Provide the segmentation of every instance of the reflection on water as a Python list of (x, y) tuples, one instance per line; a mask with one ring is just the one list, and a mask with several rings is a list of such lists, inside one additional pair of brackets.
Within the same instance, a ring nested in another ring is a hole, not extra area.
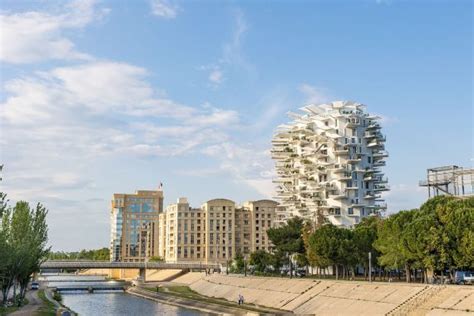
[[(120, 291), (112, 291), (96, 292), (91, 294), (79, 291), (71, 293), (67, 292), (62, 293), (63, 303), (74, 311), (78, 313), (82, 316), (97, 315), (105, 316), (154, 315), (171, 315), (188, 316), (207, 315), (205, 313), (164, 304), (134, 296)], [(80, 276), (79, 275), (43, 275), (43, 280), (48, 282), (48, 286), (54, 287), (59, 286), (98, 285), (109, 285), (120, 283), (116, 281), (107, 281), (105, 277), (101, 276)]]
[(124, 293), (115, 292), (113, 293), (101, 293), (87, 294), (83, 293), (73, 294), (63, 294), (63, 303), (74, 311), (78, 313), (82, 316), (93, 315), (109, 316), (124, 315), (178, 315), (183, 316), (206, 315), (197, 311), (189, 310), (169, 305), (159, 303)]

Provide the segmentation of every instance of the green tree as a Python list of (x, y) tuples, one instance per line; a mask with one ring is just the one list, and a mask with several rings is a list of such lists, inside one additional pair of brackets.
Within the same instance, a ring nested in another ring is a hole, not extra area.
[(264, 250), (258, 250), (250, 254), (250, 259), (249, 261), (250, 265), (253, 265), (255, 271), (258, 272), (262, 273), (267, 271), (272, 262), (272, 257), (269, 253)]
[(374, 243), (377, 239), (377, 227), (380, 223), (382, 219), (376, 216), (372, 216), (363, 218), (361, 222), (355, 226), (354, 230), (353, 239), (355, 250), (355, 259), (358, 263), (364, 267), (364, 273), (367, 278), (368, 266), (368, 254), (370, 251), (372, 260), (371, 261), (372, 266), (376, 266), (379, 253), (374, 247)]
[[(150, 258), (149, 261), (150, 262), (164, 262), (164, 258), (163, 258), (159, 256), (154, 256)], [(106, 247), (105, 249), (107, 249)]]
[(241, 252), (239, 250), (236, 254), (236, 255), (233, 260), (230, 270), (233, 273), (243, 273), (245, 268), (245, 265), (244, 258)]
[(302, 218), (298, 217), (295, 217), (288, 220), (286, 224), (277, 228), (271, 228), (267, 230), (267, 235), (274, 246), (274, 254), (275, 252), (274, 260), (281, 260), (278, 262), (274, 262), (274, 266), (280, 267), (287, 262), (289, 256), (296, 254), (299, 259), (300, 263), (304, 263), (300, 256), (297, 254), (305, 255), (305, 249), (303, 237), (303, 232), (304, 222)]
[(418, 210), (414, 209), (409, 211), (401, 211), (398, 213), (392, 215), (380, 223), (377, 232), (378, 237), (373, 246), (381, 253), (378, 259), (379, 264), (382, 266), (393, 269), (397, 269), (404, 268), (406, 274), (407, 282), (411, 282), (411, 269), (415, 262), (416, 261), (411, 252), (406, 250), (405, 243), (405, 230), (407, 225), (412, 222)]
[(314, 263), (323, 268), (333, 265), (335, 268), (336, 278), (339, 278), (339, 268), (343, 267), (343, 275), (347, 275), (350, 270), (354, 273), (354, 267), (357, 263), (354, 246), (353, 237), (353, 233), (351, 230), (343, 228), (339, 228), (331, 224), (326, 224), (315, 230), (315, 232), (309, 237), (309, 250), (314, 259)]

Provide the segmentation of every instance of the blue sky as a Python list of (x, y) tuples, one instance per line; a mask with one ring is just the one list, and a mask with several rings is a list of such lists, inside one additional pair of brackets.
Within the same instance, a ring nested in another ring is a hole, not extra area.
[(239, 2), (151, 0), (138, 1), (4, 1), (1, 5), (1, 117), (0, 159), (5, 165), (1, 189), (9, 194), (10, 200), (40, 201), (49, 208), (50, 242), (56, 251), (107, 246), (109, 239), (109, 203), (113, 192), (132, 192), (137, 189), (153, 189), (163, 181), (166, 205), (185, 195), (195, 207), (215, 197), (226, 197), (239, 202), (273, 196), (273, 165), (269, 153), (271, 137), (276, 127), (289, 120), (285, 114), (309, 103), (320, 103), (335, 100), (351, 100), (367, 104), (369, 112), (381, 115), (390, 156), (386, 170), (392, 189), (385, 195), (390, 212), (419, 206), (428, 194), (417, 186), (427, 167), (453, 164), (470, 167), (473, 158), (472, 47), (472, 5), (470, 1), (249, 1)]

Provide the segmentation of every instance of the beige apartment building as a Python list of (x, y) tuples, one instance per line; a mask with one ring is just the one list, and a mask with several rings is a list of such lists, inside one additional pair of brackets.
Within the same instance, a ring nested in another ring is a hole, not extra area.
[(163, 213), (163, 192), (160, 190), (139, 190), (132, 194), (114, 194), (111, 204), (111, 231), (110, 254), (110, 260), (115, 261), (132, 262), (143, 261), (147, 258), (158, 255), (159, 243), (158, 235), (159, 231), (159, 215)]
[(270, 251), (272, 246), (266, 234), (266, 230), (276, 225), (277, 202), (266, 200), (246, 202), (242, 207), (236, 207), (235, 202), (227, 199), (214, 199), (206, 202), (199, 208), (191, 208), (186, 198), (179, 198), (176, 204), (169, 205), (164, 213), (159, 215), (158, 232), (159, 239), (158, 244), (158, 254), (168, 262), (181, 262), (185, 261), (200, 262), (219, 262), (223, 263), (235, 257), (236, 253), (248, 254), (259, 249)]

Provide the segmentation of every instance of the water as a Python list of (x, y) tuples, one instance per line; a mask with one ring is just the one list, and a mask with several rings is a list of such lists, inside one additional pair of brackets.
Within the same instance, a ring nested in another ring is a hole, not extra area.
[(190, 316), (205, 315), (205, 313), (164, 304), (123, 293), (117, 292), (111, 293), (98, 293), (90, 294), (86, 293), (68, 294), (62, 294), (63, 298), (63, 303), (81, 316), (96, 315), (105, 316), (128, 315), (165, 315)]
[[(145, 315), (199, 316), (207, 314), (197, 311), (164, 304), (138, 297), (119, 291), (109, 291), (89, 293), (82, 291), (76, 292), (62, 292), (63, 304), (83, 316), (94, 316), (98, 315), (103, 316), (118, 316), (122, 315), (126, 316)], [(102, 276), (52, 275), (44, 275), (39, 279), (48, 281), (48, 286), (54, 287), (55, 286), (103, 285), (105, 284), (110, 285), (119, 283), (116, 281), (108, 281)]]

